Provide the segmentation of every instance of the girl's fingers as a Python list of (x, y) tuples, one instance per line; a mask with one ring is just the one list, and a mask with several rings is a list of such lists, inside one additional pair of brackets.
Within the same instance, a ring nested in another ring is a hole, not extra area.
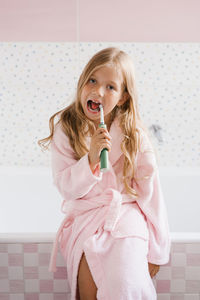
[(101, 146), (101, 152), (105, 147), (109, 152), (111, 149), (111, 145), (107, 143), (102, 143)]
[(151, 276), (152, 277), (153, 277), (158, 273), (159, 269), (160, 268), (156, 268), (152, 270), (150, 274)]
[(150, 275), (151, 278), (155, 276), (154, 272), (152, 271), (151, 270)]
[(103, 128), (98, 128), (91, 140), (90, 149), (90, 161), (93, 162), (99, 161), (99, 157), (101, 152), (104, 148), (108, 150), (109, 151), (111, 151), (111, 137), (107, 130)]
[(150, 263), (149, 264), (149, 271), (151, 278), (155, 276), (158, 272), (160, 268), (160, 266), (158, 265), (154, 265)]
[(107, 130), (103, 128), (99, 128), (96, 132), (96, 136), (100, 137), (104, 138), (103, 137), (108, 139), (111, 140), (112, 138)]
[(105, 134), (102, 135), (100, 135), (94, 138), (92, 142), (93, 145), (99, 145), (99, 146), (103, 144), (101, 143), (109, 143), (107, 144), (111, 146), (111, 139)]
[(109, 135), (105, 133), (101, 134), (100, 133), (97, 137), (97, 140), (101, 140), (100, 141), (104, 140), (111, 141), (111, 139)]

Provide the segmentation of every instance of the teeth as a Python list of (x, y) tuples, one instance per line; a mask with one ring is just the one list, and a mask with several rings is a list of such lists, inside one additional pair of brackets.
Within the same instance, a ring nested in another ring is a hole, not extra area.
[(91, 111), (95, 112), (99, 112), (100, 110), (99, 105), (100, 107), (100, 103), (98, 101), (88, 100), (88, 104), (86, 105), (88, 105), (88, 109)]
[(95, 102), (93, 103), (102, 104), (100, 102), (93, 100), (90, 99), (90, 101)]

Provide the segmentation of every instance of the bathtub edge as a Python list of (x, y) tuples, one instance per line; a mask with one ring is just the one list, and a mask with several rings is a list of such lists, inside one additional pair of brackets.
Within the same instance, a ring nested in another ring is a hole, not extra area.
[[(10, 243), (53, 243), (54, 239), (55, 239), (56, 233), (48, 232), (44, 233), (0, 233), (0, 244), (5, 243), (9, 244)], [(171, 240), (174, 244), (176, 242), (179, 243), (193, 243), (200, 242), (200, 232), (171, 232), (170, 235)]]

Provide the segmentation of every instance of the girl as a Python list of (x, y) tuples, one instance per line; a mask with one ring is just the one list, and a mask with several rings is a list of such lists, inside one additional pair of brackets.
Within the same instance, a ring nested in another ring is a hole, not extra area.
[[(63, 198), (62, 211), (66, 216), (58, 231), (50, 263), (50, 270), (55, 271), (55, 262), (58, 244), (66, 262), (68, 278), (71, 290), (71, 299), (92, 300), (96, 299), (103, 300), (151, 300), (156, 299), (156, 293), (151, 277), (155, 276), (159, 269), (159, 265), (167, 263), (169, 259), (170, 245), (168, 224), (165, 206), (160, 185), (157, 166), (153, 149), (139, 115), (132, 62), (128, 55), (116, 48), (107, 48), (94, 55), (83, 70), (78, 83), (75, 101), (71, 105), (50, 117), (50, 136), (40, 141), (40, 145), (47, 148), (48, 143), (51, 142), (52, 166), (54, 182)], [(103, 148), (108, 149), (109, 161), (109, 170), (103, 174), (100, 169), (100, 154)], [(105, 121), (107, 129), (98, 127), (100, 120), (99, 104), (103, 105)], [(54, 119), (57, 115), (58, 121), (54, 127)]]

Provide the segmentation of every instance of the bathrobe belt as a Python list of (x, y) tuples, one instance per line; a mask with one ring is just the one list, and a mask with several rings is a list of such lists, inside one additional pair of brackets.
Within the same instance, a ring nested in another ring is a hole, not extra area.
[(55, 239), (51, 256), (49, 268), (49, 271), (56, 272), (56, 258), (58, 250), (59, 240), (62, 233), (63, 229), (68, 227), (73, 221), (75, 217), (82, 214), (87, 211), (105, 206), (109, 206), (104, 225), (104, 230), (109, 231), (114, 231), (117, 222), (120, 216), (121, 204), (135, 202), (133, 197), (126, 194), (122, 194), (118, 191), (114, 189), (107, 189), (99, 195), (95, 196), (91, 198), (82, 198), (68, 201), (64, 201), (62, 206), (62, 210), (66, 215), (66, 216), (60, 226)]

